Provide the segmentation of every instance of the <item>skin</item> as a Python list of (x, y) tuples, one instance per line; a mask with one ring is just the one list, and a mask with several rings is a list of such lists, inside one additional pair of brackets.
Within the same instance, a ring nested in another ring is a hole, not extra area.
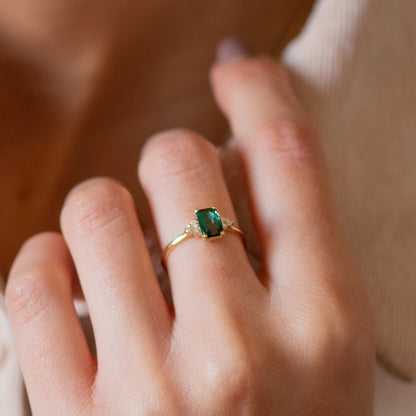
[[(217, 103), (229, 122), (245, 168), (253, 220), (262, 249), (263, 267), (257, 275), (250, 265), (240, 238), (230, 233), (213, 242), (191, 239), (174, 249), (167, 262), (172, 289), (173, 308), (165, 302), (150, 260), (131, 194), (117, 182), (106, 178), (91, 179), (75, 187), (67, 197), (61, 215), (62, 234), (42, 233), (25, 242), (12, 267), (6, 292), (6, 300), (33, 414), (43, 415), (371, 415), (373, 396), (374, 336), (371, 310), (364, 290), (342, 242), (331, 199), (322, 150), (309, 121), (293, 93), (287, 76), (279, 64), (267, 57), (248, 57), (237, 49), (212, 68), (211, 81)], [(192, 219), (193, 210), (215, 205), (223, 216), (237, 220), (225, 182), (216, 148), (192, 130), (170, 130), (151, 137), (143, 150), (137, 171), (152, 211), (162, 248)], [(97, 347), (97, 357), (91, 355), (71, 300), (79, 278), (89, 308)]]

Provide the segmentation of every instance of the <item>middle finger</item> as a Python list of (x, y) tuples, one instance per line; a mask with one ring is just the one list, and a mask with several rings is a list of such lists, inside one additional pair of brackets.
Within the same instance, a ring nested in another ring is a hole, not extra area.
[[(136, 214), (133, 199), (126, 189), (113, 180), (102, 178), (97, 178), (82, 183), (72, 190), (65, 202), (61, 217), (62, 230), (74, 260), (91, 316), (97, 347), (98, 358), (112, 356), (116, 353), (121, 356), (130, 353), (136, 355), (139, 349), (142, 357), (153, 357), (155, 351), (159, 351), (170, 333), (170, 317), (153, 269), (145, 242)], [(129, 342), (125, 342), (126, 334), (131, 338)], [(135, 336), (136, 343), (132, 341)]]

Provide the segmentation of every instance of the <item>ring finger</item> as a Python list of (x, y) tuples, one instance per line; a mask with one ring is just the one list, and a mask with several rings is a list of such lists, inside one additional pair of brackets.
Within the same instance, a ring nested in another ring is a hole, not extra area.
[[(228, 218), (236, 222), (235, 214), (221, 170), (219, 158), (215, 147), (195, 133), (184, 130), (172, 130), (157, 135), (149, 140), (143, 151), (139, 167), (139, 177), (150, 203), (158, 232), (161, 246), (165, 247), (171, 240), (182, 233), (184, 229), (195, 217), (194, 210), (216, 207), (222, 218)], [(205, 302), (237, 302), (242, 297), (257, 293), (256, 287), (262, 287), (248, 261), (241, 239), (233, 233), (226, 231), (223, 239), (209, 239), (191, 238), (178, 245), (167, 258), (167, 265), (171, 281), (172, 293), (177, 319), (183, 313), (188, 315), (193, 307), (202, 308)]]

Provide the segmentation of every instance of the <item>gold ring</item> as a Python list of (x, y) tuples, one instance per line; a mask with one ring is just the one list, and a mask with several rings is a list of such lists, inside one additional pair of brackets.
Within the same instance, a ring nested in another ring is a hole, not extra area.
[(161, 256), (161, 263), (163, 268), (167, 271), (167, 258), (174, 248), (187, 239), (197, 237), (207, 240), (214, 240), (223, 237), (226, 231), (232, 232), (240, 237), (245, 245), (245, 238), (243, 232), (235, 226), (233, 221), (227, 218), (222, 218), (215, 207), (211, 207), (194, 211), (196, 218), (187, 225), (182, 233), (172, 240), (163, 250)]

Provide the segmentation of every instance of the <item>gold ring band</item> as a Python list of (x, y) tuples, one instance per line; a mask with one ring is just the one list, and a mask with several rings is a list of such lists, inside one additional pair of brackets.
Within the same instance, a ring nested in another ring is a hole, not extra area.
[(196, 219), (189, 223), (184, 229), (183, 233), (174, 238), (163, 250), (161, 256), (161, 263), (163, 268), (167, 271), (167, 259), (172, 250), (187, 239), (198, 237), (207, 240), (211, 240), (220, 238), (224, 236), (225, 232), (231, 232), (240, 237), (244, 245), (246, 244), (243, 232), (238, 228), (234, 226), (234, 222), (227, 218), (222, 218), (215, 207), (195, 210)]

